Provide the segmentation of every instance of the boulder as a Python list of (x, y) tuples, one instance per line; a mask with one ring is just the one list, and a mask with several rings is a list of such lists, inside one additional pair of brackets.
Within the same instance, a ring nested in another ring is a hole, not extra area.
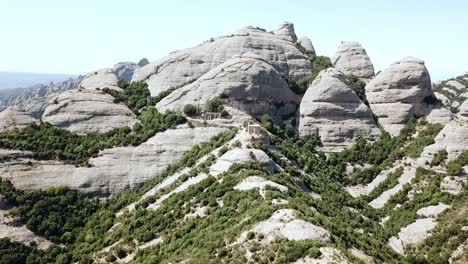
[(132, 81), (131, 80), (135, 70), (139, 67), (138, 66), (137, 64), (133, 62), (120, 62), (116, 64), (115, 64), (113, 68), (113, 72), (117, 77), (118, 80)]
[(357, 137), (361, 136), (372, 141), (380, 135), (380, 131), (369, 108), (365, 105), (351, 88), (346, 76), (341, 72), (335, 69), (332, 68), (321, 71), (307, 91), (302, 99), (300, 106), (299, 133), (300, 136), (309, 136), (318, 131), (325, 151), (339, 151), (351, 145)]
[(357, 42), (342, 42), (332, 60), (333, 65), (336, 69), (341, 71), (347, 75), (353, 75), (366, 81), (374, 77), (374, 68), (372, 63), (364, 48)]
[(107, 88), (120, 91), (122, 89), (118, 87), (118, 79), (116, 75), (112, 69), (101, 69), (94, 71), (87, 74), (78, 87), (88, 90), (97, 90)]
[[(66, 186), (93, 195), (106, 196), (139, 187), (147, 181), (159, 176), (165, 171), (168, 166), (173, 164), (195, 144), (199, 144), (226, 130), (225, 128), (211, 127), (200, 127), (194, 128), (183, 127), (158, 133), (147, 141), (138, 146), (117, 147), (101, 151), (96, 158), (92, 158), (89, 162), (93, 167), (77, 167), (57, 161), (50, 161), (34, 160), (30, 158), (30, 153), (23, 153), (21, 158), (0, 163), (0, 177), (9, 179), (16, 188), (27, 190), (45, 189), (54, 186)], [(0, 154), (6, 151), (0, 149)]]
[(297, 42), (299, 44), (303, 47), (308, 51), (310, 52), (314, 52), (315, 54), (315, 50), (312, 42), (310, 38), (306, 37), (302, 37), (298, 39)]
[(75, 90), (65, 92), (52, 99), (52, 103), (46, 109), (43, 116), (43, 120), (50, 123), (55, 126), (66, 129), (72, 132), (83, 134), (88, 133), (101, 133), (106, 132), (115, 128), (128, 126), (131, 127), (137, 120), (132, 111), (125, 104), (117, 104), (113, 102), (114, 98), (110, 95), (101, 91), (95, 90)]
[(225, 36), (211, 39), (195, 47), (174, 52), (165, 57), (136, 70), (134, 75), (132, 81), (146, 81), (153, 96), (172, 87), (176, 87), (197, 79), (212, 69), (230, 59), (235, 55), (247, 53), (255, 53), (265, 60), (277, 70), (283, 77), (293, 80), (298, 80), (310, 77), (311, 73), (311, 64), (304, 54), (295, 47), (294, 43), (287, 41), (272, 33), (255, 27), (246, 27), (232, 34)]
[(286, 41), (295, 42), (297, 41), (297, 36), (296, 36), (293, 23), (284, 21), (286, 22), (284, 22), (281, 24), (279, 26), (273, 33), (280, 38), (286, 40)]
[(468, 119), (468, 101), (464, 101), (464, 103), (460, 105), (458, 115), (460, 119)]
[(218, 96), (223, 98), (225, 104), (246, 112), (255, 117), (260, 117), (267, 112), (275, 119), (279, 121), (284, 116), (292, 115), (296, 112), (297, 106), (300, 100), (299, 96), (292, 92), (287, 83), (278, 71), (266, 61), (254, 54), (245, 54), (242, 56), (236, 56), (211, 70), (193, 83), (178, 89), (160, 101), (156, 107), (159, 111), (173, 110), (174, 111), (182, 111), (184, 106), (188, 104), (198, 105), (202, 107), (211, 99)]
[(15, 128), (22, 128), (27, 126), (32, 123), (36, 122), (36, 119), (35, 119), (21, 109), (17, 107), (9, 107), (1, 112), (0, 113), (0, 131), (3, 131)]
[(367, 99), (373, 112), (377, 117), (379, 122), (383, 128), (393, 135), (397, 135), (407, 122), (414, 117), (420, 117), (429, 114), (432, 109), (439, 104), (432, 90), (431, 79), (423, 61), (412, 57), (408, 57), (392, 64), (370, 81), (366, 87), (366, 93)]

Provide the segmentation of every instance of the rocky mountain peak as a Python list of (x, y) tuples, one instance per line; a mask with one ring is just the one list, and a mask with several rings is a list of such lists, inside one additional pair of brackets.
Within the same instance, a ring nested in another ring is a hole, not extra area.
[(346, 41), (341, 44), (332, 59), (332, 62), (335, 68), (343, 72), (347, 75), (353, 75), (364, 80), (368, 80), (374, 77), (374, 70), (373, 65), (366, 51), (359, 42), (351, 41)]
[(297, 40), (297, 36), (296, 36), (293, 23), (286, 21), (279, 25), (279, 27), (275, 30), (273, 32), (274, 34), (283, 39), (292, 42), (296, 42)]

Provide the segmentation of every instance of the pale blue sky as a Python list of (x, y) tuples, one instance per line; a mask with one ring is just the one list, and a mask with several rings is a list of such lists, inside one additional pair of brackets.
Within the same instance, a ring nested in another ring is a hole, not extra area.
[(221, 1), (208, 0), (192, 1), (169, 0), (161, 1), (139, 0), (28, 0), (0, 0), (0, 71), (18, 71), (81, 74), (98, 68), (109, 67), (119, 61), (136, 61), (143, 57), (153, 60), (163, 56), (173, 50), (192, 46), (210, 38), (230, 33), (244, 26), (253, 25), (272, 30), (282, 21), (293, 21), (298, 36), (307, 36), (311, 38), (319, 55), (332, 56), (342, 40), (357, 40), (365, 47), (372, 60), (377, 71), (387, 67), (391, 62), (409, 55), (424, 59), (433, 79), (437, 80), (468, 71), (468, 1), (459, 0), (433, 1), (392, 0), (342, 1), (271, 0), (267, 1), (243, 0)]

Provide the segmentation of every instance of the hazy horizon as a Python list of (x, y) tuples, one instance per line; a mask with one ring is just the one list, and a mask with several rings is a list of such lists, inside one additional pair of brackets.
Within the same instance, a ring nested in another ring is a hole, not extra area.
[(290, 21), (294, 23), (297, 35), (311, 38), (318, 54), (332, 57), (341, 41), (359, 41), (366, 49), (377, 72), (384, 69), (393, 62), (407, 56), (413, 56), (424, 60), (434, 82), (468, 72), (467, 59), (468, 39), (467, 35), (468, 17), (464, 14), (468, 6), (466, 2), (453, 0), (440, 3), (428, 3), (400, 1), (355, 1), (343, 3), (336, 1), (297, 1), (288, 4), (278, 1), (249, 1), (241, 0), (228, 3), (210, 0), (193, 2), (173, 1), (135, 1), (131, 3), (120, 1), (66, 1), (47, 0), (38, 2), (20, 0), (16, 1), (0, 1), (0, 7), (5, 11), (0, 20), (6, 26), (0, 29), (3, 39), (10, 40), (0, 43), (0, 71), (42, 73), (84, 74), (99, 68), (111, 67), (119, 61), (137, 61), (145, 56), (151, 61), (162, 57), (175, 50), (191, 47), (211, 38), (231, 33), (243, 27), (251, 25), (273, 30), (283, 21)]

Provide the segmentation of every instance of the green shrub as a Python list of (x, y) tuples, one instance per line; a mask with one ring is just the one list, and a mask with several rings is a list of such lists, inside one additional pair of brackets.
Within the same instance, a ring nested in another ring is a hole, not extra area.
[(223, 111), (224, 110), (223, 103), (222, 99), (220, 97), (216, 97), (208, 101), (205, 107), (205, 110), (208, 112), (219, 112), (219, 113)]
[(198, 107), (190, 104), (188, 104), (184, 106), (183, 111), (186, 115), (190, 116), (194, 116), (199, 115), (199, 111), (200, 112)]
[(448, 155), (447, 151), (444, 149), (435, 154), (430, 164), (431, 167), (437, 166), (443, 164), (446, 159)]

